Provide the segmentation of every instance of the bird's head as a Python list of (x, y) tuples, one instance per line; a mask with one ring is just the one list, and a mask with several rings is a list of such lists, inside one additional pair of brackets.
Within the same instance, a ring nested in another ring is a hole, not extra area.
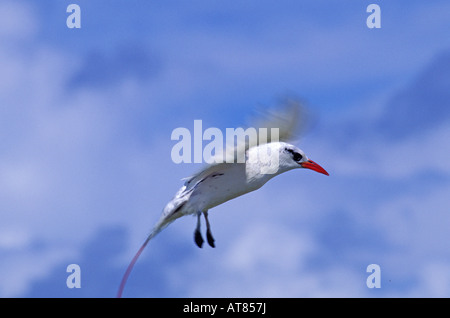
[(285, 171), (298, 168), (304, 168), (308, 169), (324, 174), (328, 176), (328, 172), (318, 164), (308, 158), (304, 152), (300, 149), (292, 145), (285, 143), (281, 143), (280, 151), (279, 156), (279, 163), (280, 167)]

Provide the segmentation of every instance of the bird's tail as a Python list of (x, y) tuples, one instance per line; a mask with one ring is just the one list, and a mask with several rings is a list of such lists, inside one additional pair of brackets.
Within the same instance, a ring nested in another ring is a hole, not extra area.
[(173, 221), (175, 219), (162, 218), (155, 226), (146, 239), (133, 258), (128, 266), (120, 284), (117, 295), (117, 298), (121, 298), (125, 285), (130, 274), (133, 268), (139, 257), (151, 239), (153, 238)]

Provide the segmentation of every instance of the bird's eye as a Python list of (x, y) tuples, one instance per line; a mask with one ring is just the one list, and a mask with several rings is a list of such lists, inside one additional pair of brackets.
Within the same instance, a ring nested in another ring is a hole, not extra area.
[(300, 153), (296, 152), (295, 151), (291, 149), (285, 148), (285, 152), (286, 151), (292, 154), (293, 160), (297, 162), (303, 159), (303, 157)]
[(294, 151), (293, 156), (294, 161), (298, 161), (302, 160), (303, 156), (299, 153), (295, 152)]

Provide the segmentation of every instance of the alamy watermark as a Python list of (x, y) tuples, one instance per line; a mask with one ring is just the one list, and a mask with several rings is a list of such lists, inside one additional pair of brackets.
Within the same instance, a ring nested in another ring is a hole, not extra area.
[[(65, 12), (70, 13), (66, 20), (66, 26), (70, 29), (81, 29), (81, 7), (77, 4), (69, 4)], [(366, 13), (370, 13), (366, 20), (366, 24), (369, 29), (375, 29), (381, 28), (381, 10), (379, 5), (375, 4), (369, 4), (366, 9)]]
[(265, 174), (273, 174), (278, 171), (279, 161), (279, 150), (269, 146), (255, 148), (251, 151), (244, 151), (252, 146), (267, 145), (268, 142), (279, 142), (279, 128), (258, 128), (250, 127), (246, 129), (241, 127), (235, 128), (226, 128), (224, 133), (219, 128), (211, 127), (203, 130), (202, 120), (194, 120), (193, 134), (188, 128), (182, 127), (175, 128), (172, 132), (171, 140), (179, 141), (172, 147), (171, 154), (171, 158), (174, 163), (206, 163), (210, 164), (219, 163), (243, 163), (248, 162), (260, 168), (260, 173)]
[(366, 282), (367, 287), (372, 289), (373, 288), (381, 288), (381, 269), (380, 265), (376, 264), (371, 264), (367, 266), (366, 272), (371, 274), (367, 277)]
[(77, 264), (69, 264), (66, 269), (66, 273), (70, 273), (67, 278), (66, 281), (66, 286), (71, 289), (74, 288), (81, 288), (81, 269), (79, 265)]

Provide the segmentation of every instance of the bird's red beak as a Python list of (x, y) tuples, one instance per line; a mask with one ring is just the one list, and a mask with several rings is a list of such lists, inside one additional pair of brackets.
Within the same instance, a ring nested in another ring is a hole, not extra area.
[(310, 169), (315, 171), (326, 175), (329, 176), (328, 172), (324, 169), (318, 164), (311, 160), (307, 160), (309, 161), (302, 162), (300, 165), (304, 168)]

